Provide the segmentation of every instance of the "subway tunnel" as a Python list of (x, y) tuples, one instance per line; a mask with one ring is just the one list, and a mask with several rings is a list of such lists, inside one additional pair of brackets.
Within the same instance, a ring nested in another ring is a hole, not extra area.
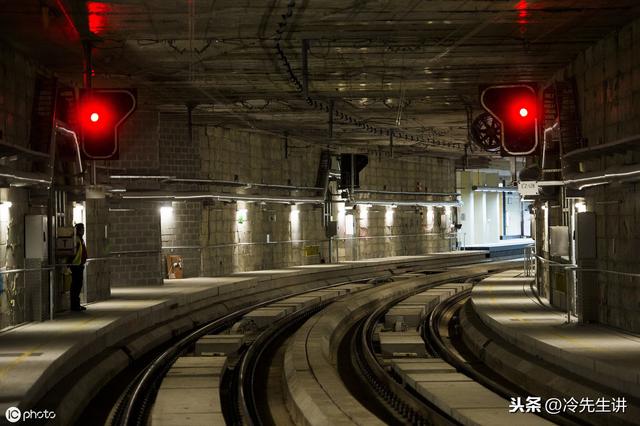
[(637, 1), (569, 0), (298, 1), (167, 0), (27, 0), (0, 4), (0, 424), (105, 425), (435, 425), (640, 424), (640, 243), (640, 5)]

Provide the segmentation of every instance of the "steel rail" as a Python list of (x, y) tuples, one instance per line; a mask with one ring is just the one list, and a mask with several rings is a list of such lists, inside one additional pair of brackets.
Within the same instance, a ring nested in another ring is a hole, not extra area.
[(289, 333), (300, 325), (304, 321), (317, 313), (334, 301), (332, 300), (326, 300), (300, 310), (293, 313), (277, 321), (259, 335), (257, 339), (252, 343), (243, 356), (237, 375), (237, 383), (239, 411), (237, 414), (249, 424), (256, 425), (261, 425), (265, 424), (260, 415), (257, 401), (256, 390), (256, 374), (259, 366), (262, 365), (262, 358), (279, 338)]
[[(357, 330), (352, 339), (351, 345), (352, 361), (357, 370), (375, 392), (378, 402), (387, 408), (388, 413), (400, 424), (424, 425), (437, 424), (458, 424), (455, 420), (419, 395), (410, 391), (397, 381), (383, 367), (376, 356), (373, 341), (376, 325), (384, 314), (393, 306), (410, 296), (438, 286), (450, 281), (449, 277), (420, 287), (410, 294), (392, 298), (374, 311), (365, 319), (356, 325)], [(477, 276), (477, 274), (469, 274), (468, 279)]]
[(356, 282), (364, 281), (363, 278), (351, 281), (346, 281), (312, 289), (304, 290), (270, 299), (244, 307), (205, 324), (190, 332), (154, 359), (143, 371), (138, 374), (117, 405), (114, 417), (111, 424), (121, 426), (146, 425), (146, 420), (150, 408), (150, 404), (155, 398), (158, 386), (175, 360), (191, 346), (197, 340), (207, 334), (224, 329), (230, 326), (241, 317), (252, 310), (267, 306), (288, 298), (303, 295), (310, 292), (325, 289)]
[[(515, 396), (526, 396), (523, 388), (514, 383), (510, 386), (506, 386), (494, 380), (473, 367), (473, 363), (466, 359), (455, 349), (450, 344), (446, 344), (443, 337), (440, 332), (444, 324), (442, 322), (448, 315), (460, 309), (471, 294), (471, 290), (467, 290), (451, 297), (443, 301), (435, 307), (427, 319), (428, 337), (440, 357), (453, 366), (460, 372), (507, 400)], [(540, 416), (555, 423), (561, 420), (563, 425), (579, 425), (584, 423), (566, 415), (552, 415), (541, 413)], [(508, 379), (498, 374), (498, 376), (506, 382), (511, 383)], [(450, 327), (446, 324), (447, 329)]]
[(388, 279), (391, 275), (374, 275), (368, 279), (361, 278), (332, 284), (316, 288), (303, 290), (274, 298), (247, 306), (230, 313), (196, 328), (160, 354), (142, 371), (136, 377), (117, 403), (115, 414), (111, 423), (114, 426), (146, 426), (150, 407), (155, 398), (160, 383), (176, 359), (183, 353), (196, 341), (205, 335), (227, 328), (248, 312), (293, 297), (299, 296), (311, 292), (335, 287), (351, 283), (366, 282), (376, 283)]

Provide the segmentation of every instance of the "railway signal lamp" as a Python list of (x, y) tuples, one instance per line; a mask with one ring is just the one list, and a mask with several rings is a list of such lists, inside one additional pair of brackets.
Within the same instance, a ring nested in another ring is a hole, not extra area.
[(118, 130), (122, 123), (129, 117), (136, 107), (136, 91), (131, 89), (84, 89), (80, 91), (79, 118), (81, 129), (82, 152), (88, 159), (105, 160), (118, 158)]
[(538, 144), (538, 130), (539, 112), (537, 95), (534, 86), (525, 84), (490, 86), (482, 90), (480, 98), (483, 108), (499, 121), (500, 129), (500, 138), (501, 152), (503, 156), (519, 156), (530, 155), (536, 151)]

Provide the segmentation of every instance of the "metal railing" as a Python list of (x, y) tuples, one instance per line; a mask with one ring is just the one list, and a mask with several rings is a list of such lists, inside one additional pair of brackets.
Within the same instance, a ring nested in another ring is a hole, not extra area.
[(527, 277), (535, 276), (536, 271), (535, 250), (535, 244), (530, 245), (525, 247), (523, 251), (523, 262), (524, 260), (523, 268), (524, 272)]
[(640, 279), (640, 273), (634, 273), (587, 267), (582, 267), (576, 264), (570, 263), (563, 263), (548, 259), (535, 253), (535, 245), (525, 247), (523, 263), (524, 275), (528, 277), (535, 277), (537, 290), (540, 295), (540, 273), (543, 267), (550, 269), (560, 269), (564, 275), (566, 286), (566, 297), (567, 323), (571, 323), (572, 312), (576, 317), (578, 315), (577, 302), (578, 284), (584, 281), (582, 273), (596, 273)]
[[(35, 313), (32, 309), (36, 305), (27, 298), (38, 298), (44, 296), (42, 289), (36, 290), (28, 288), (27, 279), (31, 274), (48, 272), (48, 303), (49, 319), (53, 319), (55, 311), (55, 300), (56, 296), (55, 287), (55, 271), (72, 265), (69, 263), (59, 263), (54, 265), (46, 265), (38, 267), (13, 268), (9, 269), (0, 269), (0, 279), (3, 283), (3, 292), (7, 292), (7, 299), (11, 307), (7, 312), (10, 320), (0, 321), (0, 329), (4, 329), (15, 326), (28, 321), (33, 320)], [(96, 257), (87, 259), (87, 264), (108, 260), (119, 255), (114, 256)], [(83, 292), (85, 300), (87, 300), (87, 286), (83, 285)], [(10, 276), (15, 275), (15, 278)]]

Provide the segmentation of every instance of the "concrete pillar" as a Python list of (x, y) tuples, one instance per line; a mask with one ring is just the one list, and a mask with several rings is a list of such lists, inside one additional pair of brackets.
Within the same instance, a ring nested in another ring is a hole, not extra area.
[(487, 220), (487, 210), (486, 193), (482, 192), (476, 192), (474, 195), (474, 220), (473, 224), (474, 230), (474, 244), (479, 244), (487, 242), (486, 238)]
[(105, 199), (88, 199), (85, 204), (86, 218), (85, 229), (86, 227), (86, 241), (88, 255), (92, 260), (87, 264), (85, 272), (86, 282), (81, 297), (86, 296), (85, 303), (106, 299), (110, 296), (111, 278), (111, 274), (108, 256), (109, 254), (108, 234), (107, 230), (108, 220), (108, 207)]
[(500, 230), (501, 222), (501, 210), (500, 201), (501, 193), (492, 192), (490, 193), (484, 193), (486, 209), (485, 228), (484, 243), (492, 243), (500, 241), (501, 228)]

